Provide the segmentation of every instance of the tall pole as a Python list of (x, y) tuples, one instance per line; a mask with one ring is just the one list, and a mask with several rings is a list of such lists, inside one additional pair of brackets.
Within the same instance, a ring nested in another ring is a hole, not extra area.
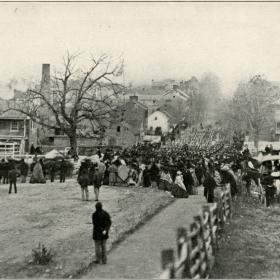
[[(125, 90), (124, 88), (123, 95), (123, 104), (122, 113), (122, 117), (121, 122), (122, 120), (121, 131), (121, 143), (122, 147), (124, 144), (123, 142), (124, 138), (123, 140), (124, 134), (124, 113), (125, 109), (124, 111), (125, 107)], [(122, 63), (123, 73), (122, 71), (123, 75), (123, 86), (125, 89), (125, 78), (124, 63)]]

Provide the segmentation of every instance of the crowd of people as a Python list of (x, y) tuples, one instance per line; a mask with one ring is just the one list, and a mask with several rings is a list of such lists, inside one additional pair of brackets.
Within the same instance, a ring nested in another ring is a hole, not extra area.
[[(187, 198), (191, 195), (197, 194), (198, 186), (204, 186), (204, 195), (207, 202), (211, 203), (215, 201), (215, 189), (224, 184), (229, 184), (232, 198), (235, 199), (237, 194), (241, 191), (241, 180), (245, 181), (248, 189), (249, 181), (255, 177), (251, 175), (260, 173), (250, 165), (252, 159), (250, 153), (247, 148), (241, 152), (243, 145), (243, 139), (236, 138), (232, 143), (220, 142), (210, 146), (187, 145), (189, 144), (164, 146), (149, 144), (139, 144), (132, 147), (117, 151), (107, 149), (104, 153), (97, 151), (98, 160), (93, 161), (88, 158), (82, 161), (78, 171), (77, 181), (81, 189), (81, 197), (83, 201), (89, 201), (89, 186), (93, 186), (96, 204), (96, 211), (92, 214), (93, 232), (93, 238), (95, 242), (96, 256), (96, 263), (107, 263), (106, 242), (108, 238), (111, 221), (110, 215), (103, 209), (99, 199), (101, 185), (152, 188), (156, 188), (160, 190), (169, 192), (176, 198)], [(17, 161), (11, 159), (7, 161), (3, 159), (0, 163), (0, 180), (4, 183), (10, 183), (9, 193), (11, 193), (13, 185), (16, 194), (17, 190), (16, 182), (20, 176), (20, 182), (25, 183), (29, 174), (31, 183), (46, 183), (47, 178), (54, 183), (55, 176), (59, 174), (59, 182), (64, 183), (68, 168), (68, 161), (63, 159), (47, 160), (40, 159), (35, 155), (32, 164), (28, 165), (24, 159)], [(270, 178), (265, 178), (264, 182), (268, 182)], [(280, 171), (280, 164), (276, 166)]]
[(17, 182), (26, 183), (28, 175), (30, 178), (29, 183), (33, 184), (38, 183), (42, 184), (46, 183), (48, 178), (52, 182), (54, 182), (56, 176), (59, 175), (59, 180), (61, 183), (65, 182), (66, 175), (69, 168), (69, 165), (66, 160), (63, 159), (45, 160), (41, 158), (39, 159), (36, 155), (33, 159), (31, 164), (28, 164), (24, 158), (20, 160), (10, 159), (12, 158), (0, 160), (0, 183), (5, 184), (10, 184), (9, 195), (12, 191), (12, 186), (14, 186), (14, 192), (17, 193)]
[[(83, 201), (89, 201), (89, 186), (93, 186), (96, 201), (99, 201), (99, 193), (101, 185), (153, 188), (157, 188), (161, 190), (170, 192), (175, 197), (182, 198), (186, 198), (190, 195), (197, 194), (197, 187), (203, 185), (205, 196), (208, 202), (213, 202), (214, 198), (214, 191), (217, 186), (223, 183), (230, 183), (232, 195), (234, 198), (238, 192), (241, 163), (248, 155), (246, 150), (242, 153), (243, 139), (237, 139), (230, 144), (223, 141), (207, 147), (203, 146), (191, 145), (185, 144), (181, 145), (161, 146), (157, 144), (140, 144), (115, 152), (108, 149), (102, 154), (100, 150), (97, 151), (98, 159), (96, 163), (86, 158), (81, 164), (78, 173), (77, 181), (81, 188), (81, 197)], [(15, 191), (17, 193), (16, 183), (20, 175), (22, 184), (26, 182), (27, 175), (30, 174), (30, 183), (46, 183), (47, 178), (54, 183), (55, 176), (59, 174), (59, 181), (64, 183), (68, 167), (68, 161), (63, 159), (49, 160), (44, 160), (35, 156), (30, 167), (23, 159), (19, 161), (11, 160), (0, 162), (0, 181), (3, 177), (3, 183), (11, 183), (10, 194), (13, 183)]]
[(241, 139), (230, 144), (220, 143), (207, 147), (191, 146), (187, 144), (167, 147), (160, 147), (159, 145), (145, 144), (141, 144), (116, 152), (106, 150), (103, 155), (99, 150), (98, 153), (100, 161), (96, 164), (87, 159), (81, 164), (78, 176), (78, 181), (81, 187), (82, 196), (82, 200), (89, 200), (88, 186), (93, 184), (95, 195), (95, 200), (99, 201), (99, 190), (101, 185), (120, 186), (125, 186), (130, 187), (134, 186), (148, 188), (157, 188), (161, 190), (168, 191), (175, 197), (186, 198), (190, 195), (197, 194), (197, 187), (203, 184), (205, 196), (208, 202), (213, 202), (214, 198), (214, 190), (216, 186), (225, 183), (229, 183), (231, 187), (232, 196), (235, 197), (238, 191), (238, 178), (240, 177), (241, 161), (244, 160), (244, 156), (241, 152), (243, 141)]

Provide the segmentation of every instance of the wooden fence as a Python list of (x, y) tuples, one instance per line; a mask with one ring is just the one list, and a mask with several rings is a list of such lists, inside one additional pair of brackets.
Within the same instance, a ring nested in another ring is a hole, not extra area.
[(203, 206), (202, 209), (198, 215), (194, 217), (189, 229), (183, 227), (177, 229), (177, 255), (176, 257), (173, 249), (162, 250), (162, 271), (160, 279), (165, 279), (184, 278), (193, 279), (208, 278), (215, 262), (215, 254), (218, 247), (218, 242), (217, 237), (218, 231), (222, 230), (227, 220), (231, 218), (232, 209), (230, 189), (228, 186), (227, 188), (223, 189), (217, 203)]

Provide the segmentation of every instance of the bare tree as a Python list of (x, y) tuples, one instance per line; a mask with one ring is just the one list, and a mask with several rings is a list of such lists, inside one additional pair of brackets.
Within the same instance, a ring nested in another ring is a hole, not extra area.
[(90, 65), (85, 69), (78, 67), (79, 55), (70, 55), (69, 52), (63, 60), (63, 71), (55, 73), (54, 77), (52, 77), (49, 86), (43, 83), (39, 86), (30, 89), (25, 92), (20, 100), (14, 100), (14, 102), (10, 102), (10, 110), (14, 110), (22, 113), (31, 118), (34, 122), (43, 127), (52, 130), (58, 130), (69, 137), (71, 149), (76, 157), (77, 153), (77, 136), (79, 136), (81, 130), (90, 128), (94, 131), (98, 130), (103, 133), (105, 127), (116, 107), (118, 102), (118, 96), (124, 92), (123, 86), (116, 82), (117, 78), (122, 74), (123, 68), (123, 63), (119, 60), (114, 64), (109, 56), (103, 55), (97, 59), (91, 58)]
[(263, 78), (259, 75), (255, 75), (249, 82), (245, 83), (241, 83), (238, 88), (234, 95), (231, 106), (232, 106), (232, 116), (233, 120), (241, 127), (245, 125), (249, 129), (253, 135), (256, 148), (258, 145), (259, 137), (264, 128), (270, 124), (272, 119), (273, 109), (272, 107), (273, 103), (279, 100), (280, 96), (279, 88), (274, 86), (269, 82)]

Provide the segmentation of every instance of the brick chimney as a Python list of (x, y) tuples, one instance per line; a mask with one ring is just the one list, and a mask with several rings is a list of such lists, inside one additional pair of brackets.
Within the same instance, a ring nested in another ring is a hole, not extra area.
[(42, 64), (42, 73), (41, 86), (42, 90), (50, 90), (50, 64)]

